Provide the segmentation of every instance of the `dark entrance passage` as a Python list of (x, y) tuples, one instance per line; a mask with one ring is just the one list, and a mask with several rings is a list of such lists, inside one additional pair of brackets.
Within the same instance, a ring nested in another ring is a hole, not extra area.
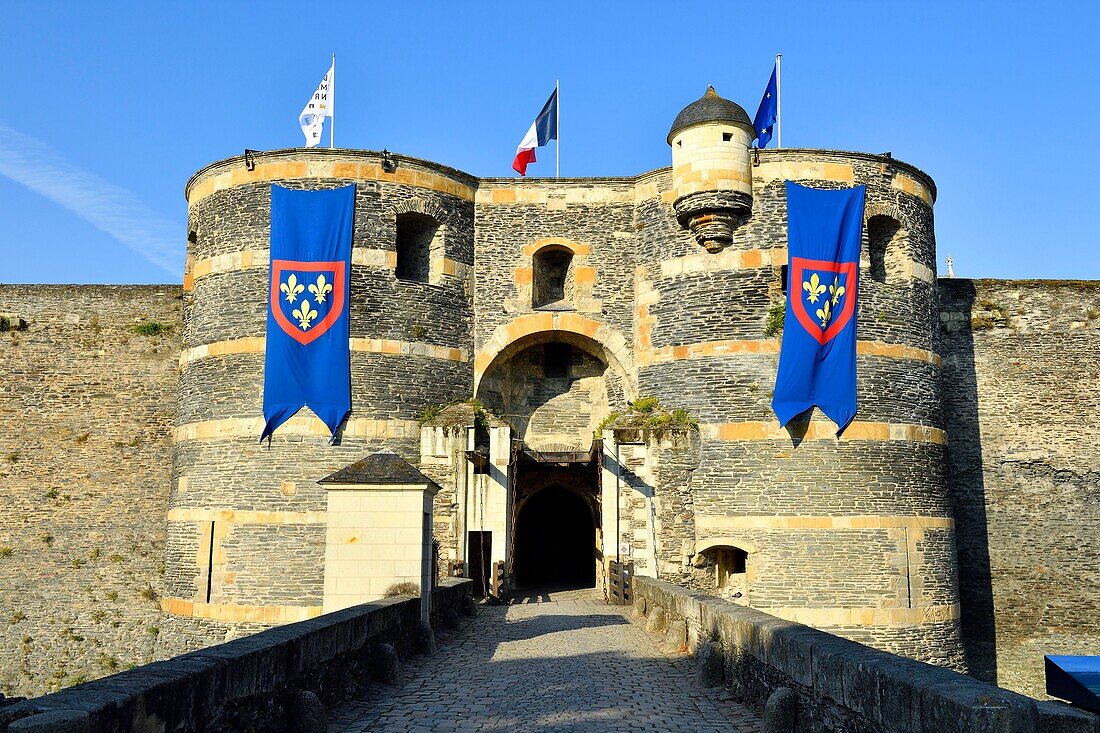
[(552, 485), (536, 493), (521, 506), (516, 529), (515, 575), (518, 586), (528, 588), (570, 588), (593, 587), (595, 583), (595, 528), (592, 512), (583, 499), (574, 492), (559, 486)]

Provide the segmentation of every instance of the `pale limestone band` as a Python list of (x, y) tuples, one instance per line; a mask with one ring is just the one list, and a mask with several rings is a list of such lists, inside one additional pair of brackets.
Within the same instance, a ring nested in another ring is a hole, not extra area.
[[(733, 340), (702, 342), (665, 347), (653, 347), (639, 350), (637, 362), (640, 366), (658, 363), (726, 356), (736, 354), (775, 354), (779, 353), (781, 343), (779, 339), (743, 339)], [(899, 344), (892, 344), (883, 342), (859, 340), (856, 347), (858, 355), (883, 357), (927, 362), (936, 366), (942, 366), (942, 358), (931, 351)]]
[(246, 622), (270, 624), (283, 624), (311, 619), (321, 615), (323, 606), (268, 606), (260, 605), (204, 603), (172, 597), (166, 597), (161, 600), (161, 607), (164, 612), (178, 616), (206, 619), (229, 622)]
[[(850, 530), (873, 529), (911, 529), (918, 530), (940, 528), (952, 528), (956, 525), (952, 517), (922, 515), (860, 515), (838, 516), (792, 516), (746, 515), (742, 516), (696, 515), (696, 528), (707, 532), (732, 530), (825, 529)], [(710, 538), (699, 538), (696, 543), (700, 545), (708, 542)]]
[[(189, 423), (175, 427), (173, 433), (176, 441), (214, 440), (232, 438), (259, 438), (265, 424), (264, 417), (232, 418)], [(352, 438), (418, 438), (420, 425), (414, 420), (381, 420), (361, 418), (350, 418), (344, 424), (342, 436)], [(329, 428), (317, 417), (295, 416), (277, 428), (280, 435), (329, 436)]]
[[(267, 269), (270, 261), (270, 250), (266, 248), (257, 248), (223, 254), (195, 260), (191, 265), (189, 271), (189, 284), (193, 287), (194, 282), (208, 276), (251, 269)], [(361, 247), (352, 247), (351, 265), (383, 269), (395, 269), (397, 262), (396, 251), (379, 248)], [(467, 278), (472, 268), (468, 265), (448, 258), (442, 258), (442, 275)]]
[(854, 421), (849, 425), (840, 438), (836, 438), (836, 425), (827, 421), (814, 421), (807, 423), (791, 423), (791, 433), (776, 420), (700, 424), (699, 428), (703, 437), (714, 440), (733, 442), (767, 441), (780, 440), (789, 442), (793, 436), (803, 441), (820, 440), (894, 442), (922, 442), (944, 445), (947, 441), (946, 432), (942, 429), (923, 425)]
[(307, 161), (257, 161), (253, 170), (248, 170), (242, 160), (229, 170), (201, 175), (191, 184), (186, 192), (189, 206), (218, 191), (237, 186), (253, 183), (307, 178), (365, 180), (402, 184), (431, 190), (451, 195), (471, 202), (474, 198), (474, 188), (445, 175), (419, 170), (411, 166), (401, 166), (391, 173), (383, 170), (379, 162), (356, 162), (322, 159)]
[(221, 508), (202, 508), (178, 507), (168, 510), (168, 520), (172, 522), (208, 522), (212, 521), (240, 524), (280, 525), (285, 524), (326, 524), (328, 514), (324, 511), (245, 510)]
[(816, 608), (753, 606), (754, 609), (794, 622), (817, 628), (864, 626), (906, 626), (910, 625), (954, 621), (960, 619), (960, 603), (909, 608), (905, 607), (871, 608)]
[[(656, 281), (697, 273), (707, 273), (758, 269), (764, 267), (779, 267), (787, 264), (789, 250), (785, 246), (770, 248), (741, 250), (727, 249), (717, 254), (694, 254), (670, 259), (648, 265), (641, 265), (636, 268), (636, 274), (640, 280), (649, 279)], [(935, 284), (936, 278), (934, 271), (930, 267), (907, 259), (908, 272), (912, 277), (930, 284)], [(869, 262), (861, 259), (861, 267), (869, 267)]]
[[(566, 180), (548, 186), (524, 180), (523, 184), (484, 182), (475, 188), (444, 175), (402, 166), (392, 173), (385, 172), (379, 163), (330, 160), (295, 161), (260, 161), (250, 172), (242, 161), (231, 170), (200, 176), (187, 190), (188, 204), (192, 205), (217, 191), (250, 183), (307, 178), (364, 180), (397, 183), (437, 191), (482, 204), (546, 203), (560, 200), (562, 207), (569, 203), (630, 203), (660, 196), (670, 202), (676, 191), (663, 189), (655, 175), (622, 179), (625, 185), (619, 191), (572, 184)], [(752, 168), (753, 187), (759, 188), (778, 180), (821, 180), (849, 184), (854, 183), (854, 169), (850, 163), (795, 161), (761, 161)], [(899, 172), (892, 177), (891, 188), (920, 198), (931, 206), (931, 192), (912, 176)]]
[[(410, 342), (385, 339), (372, 339), (352, 337), (349, 341), (350, 351), (360, 353), (372, 353), (390, 355), (410, 355), (459, 362), (469, 362), (469, 354), (467, 350), (417, 342)], [(240, 338), (210, 343), (183, 349), (179, 359), (179, 365), (182, 370), (189, 364), (204, 358), (240, 354), (265, 353), (265, 337), (245, 337)]]

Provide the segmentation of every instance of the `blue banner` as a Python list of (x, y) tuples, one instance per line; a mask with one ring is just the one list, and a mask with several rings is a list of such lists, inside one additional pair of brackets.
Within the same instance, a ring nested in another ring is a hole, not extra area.
[(272, 186), (271, 199), (270, 272), (263, 405), (265, 424), (261, 441), (304, 406), (308, 406), (334, 433), (351, 409), (348, 300), (355, 192), (354, 184), (337, 189), (304, 191)]
[(837, 425), (839, 435), (856, 415), (856, 312), (859, 262), (865, 194), (864, 186), (838, 190), (812, 189), (787, 181), (788, 259), (787, 302), (781, 350), (772, 407), (783, 425), (815, 405)]

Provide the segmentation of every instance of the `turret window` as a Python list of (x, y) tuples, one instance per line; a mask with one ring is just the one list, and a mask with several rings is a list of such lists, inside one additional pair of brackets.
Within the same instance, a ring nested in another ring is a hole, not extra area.
[(430, 283), (438, 283), (441, 272), (444, 252), (444, 227), (431, 216), (417, 213), (402, 213), (397, 216), (396, 225), (396, 250), (397, 258), (395, 275), (399, 279), (413, 282)]
[(869, 273), (871, 280), (887, 284), (897, 284), (904, 281), (910, 269), (908, 263), (910, 255), (909, 251), (908, 234), (896, 219), (883, 215), (871, 216), (867, 223), (868, 252), (869, 260)]
[(537, 308), (568, 308), (573, 297), (574, 271), (572, 264), (573, 254), (567, 248), (549, 247), (541, 250), (534, 255), (532, 265), (533, 272), (532, 295), (532, 307)]

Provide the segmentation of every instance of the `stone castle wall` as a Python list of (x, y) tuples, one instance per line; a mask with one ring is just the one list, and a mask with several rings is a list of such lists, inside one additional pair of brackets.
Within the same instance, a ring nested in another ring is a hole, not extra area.
[(1044, 693), (1042, 654), (1096, 654), (1100, 644), (1100, 451), (1094, 431), (1100, 422), (1100, 282), (1011, 281), (940, 279), (941, 353), (944, 359), (945, 410), (948, 433), (949, 486), (956, 520), (965, 649), (973, 675), (1034, 696)]
[[(0, 313), (13, 313), (29, 324), (24, 331), (0, 332), (0, 694), (37, 694), (150, 661), (162, 626), (158, 601), (163, 592), (165, 524), (173, 447), (171, 437), (181, 330), (181, 292), (178, 286), (78, 286), (0, 285)], [(145, 323), (146, 336), (135, 331)]]
[[(378, 449), (387, 446), (415, 464), (419, 459), (418, 413), (426, 407), (470, 395), (472, 318), (470, 274), (473, 262), (473, 191), (469, 177), (440, 167), (400, 158), (396, 172), (383, 171), (379, 156), (348, 151), (266, 152), (251, 171), (240, 157), (205, 167), (188, 183), (189, 241), (185, 288), (187, 292), (178, 417), (175, 426), (177, 449), (169, 521), (165, 611), (180, 622), (171, 624), (181, 646), (216, 640), (265, 625), (317, 616), (322, 607), (326, 495), (316, 481)], [(270, 187), (331, 188), (356, 184), (350, 298), (352, 414), (331, 446), (327, 429), (305, 409), (278, 429), (269, 444), (260, 445), (270, 230)], [(398, 278), (397, 222), (402, 213), (430, 217), (437, 225), (425, 282)]]
[[(662, 512), (673, 519), (657, 536), (671, 535), (670, 549), (687, 544), (677, 535), (694, 530), (692, 553), (726, 546), (749, 552), (744, 601), (760, 609), (916, 658), (961, 667), (954, 533), (943, 470), (945, 436), (939, 404), (940, 364), (932, 349), (935, 249), (931, 204), (934, 193), (931, 181), (913, 168), (883, 158), (828, 151), (762, 151), (753, 171), (753, 213), (724, 251), (710, 255), (668, 214), (668, 172), (651, 173), (640, 186), (636, 225), (640, 250), (634, 285), (637, 293), (635, 343), (640, 393), (657, 395), (667, 407), (684, 407), (700, 422), (701, 453), (690, 483), (694, 527), (675, 520), (683, 511)], [(785, 179), (820, 188), (867, 185), (866, 218), (885, 217), (900, 225), (900, 234), (884, 242), (885, 252), (872, 250), (872, 235), (863, 243), (859, 300), (858, 396), (861, 412), (838, 443), (832, 423), (817, 413), (810, 424), (777, 430), (770, 404), (778, 360), (779, 338), (765, 335), (770, 309), (783, 307), (782, 265), (787, 264)], [(666, 552), (659, 558), (662, 577), (689, 577), (688, 551)], [(904, 265), (885, 277), (882, 256)], [(683, 502), (679, 490), (664, 492), (673, 505)]]
[[(0, 312), (15, 311), (32, 323), (29, 331), (0, 334), (0, 426), (0, 575), (7, 587), (0, 613), (7, 690), (32, 692), (321, 612), (326, 496), (315, 481), (384, 445), (423, 467), (446, 488), (437, 498), (436, 527), (452, 560), (465, 530), (455, 512), (465, 483), (464, 434), (424, 450), (417, 418), (423, 408), (476, 394), (489, 403), (509, 390), (517, 430), (532, 426), (547, 446), (583, 448), (603, 415), (650, 393), (669, 409), (684, 407), (700, 422), (700, 434), (624, 454), (622, 541), (632, 545), (646, 571), (703, 588), (715, 575), (697, 556), (729, 545), (749, 552), (743, 603), (884, 648), (958, 667), (1017, 689), (1038, 693), (1042, 651), (1083, 652), (1096, 644), (1096, 538), (1083, 533), (1095, 517), (1096, 448), (1080, 429), (1095, 423), (1099, 305), (1094, 284), (945, 281), (936, 289), (931, 180), (904, 164), (874, 156), (822, 151), (763, 151), (753, 170), (753, 215), (723, 253), (709, 254), (674, 220), (669, 169), (629, 179), (478, 180), (438, 165), (404, 158), (388, 173), (375, 153), (298, 150), (263, 154), (252, 172), (237, 158), (204, 168), (189, 183), (188, 259), (182, 296), (178, 288), (0, 286)], [(307, 410), (278, 430), (271, 444), (259, 445), (268, 259), (269, 186), (357, 186), (351, 290), (353, 414), (334, 446)], [(868, 185), (867, 232), (862, 255), (858, 357), (860, 414), (841, 442), (822, 421), (778, 432), (769, 406), (780, 340), (765, 333), (770, 310), (782, 304), (786, 178), (821, 187)], [(424, 283), (397, 278), (397, 218), (410, 212), (437, 220)], [(553, 277), (537, 260), (545, 252), (568, 253), (569, 270), (557, 302), (540, 306), (533, 290)], [(557, 393), (545, 376), (543, 343), (569, 344), (570, 363)], [(141, 336), (131, 329), (143, 319), (171, 326), (167, 336)]]

